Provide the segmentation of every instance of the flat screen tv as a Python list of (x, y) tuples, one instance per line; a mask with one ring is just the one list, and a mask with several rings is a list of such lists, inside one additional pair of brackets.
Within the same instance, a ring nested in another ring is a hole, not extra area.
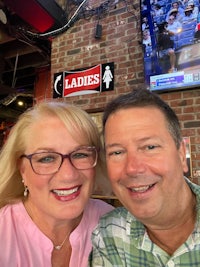
[(180, 1), (166, 0), (141, 0), (141, 15), (142, 45), (144, 53), (144, 67), (146, 87), (153, 91), (160, 91), (181, 90), (200, 86), (200, 12), (199, 14), (200, 6), (199, 0), (184, 0)]

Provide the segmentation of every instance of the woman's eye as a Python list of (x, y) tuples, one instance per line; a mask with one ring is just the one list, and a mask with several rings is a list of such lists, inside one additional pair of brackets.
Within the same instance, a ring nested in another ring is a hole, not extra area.
[(50, 163), (55, 161), (56, 159), (57, 158), (53, 155), (44, 155), (46, 156), (43, 155), (42, 157), (38, 157), (37, 162), (42, 163)]
[(44, 158), (40, 158), (39, 161), (39, 162), (44, 163), (48, 163), (54, 161), (54, 158), (52, 157), (42, 157)]
[(88, 157), (89, 155), (85, 153), (76, 153), (72, 155), (72, 158), (75, 159), (79, 159)]

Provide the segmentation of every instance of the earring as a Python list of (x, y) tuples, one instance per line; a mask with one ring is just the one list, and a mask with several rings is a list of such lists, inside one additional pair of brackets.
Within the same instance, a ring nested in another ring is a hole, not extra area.
[(26, 185), (24, 188), (24, 197), (27, 197), (28, 195), (28, 191), (29, 193), (28, 188)]
[[(24, 186), (24, 197), (27, 197), (29, 192), (28, 188), (25, 184)], [(23, 185), (24, 184), (24, 180), (22, 180)]]

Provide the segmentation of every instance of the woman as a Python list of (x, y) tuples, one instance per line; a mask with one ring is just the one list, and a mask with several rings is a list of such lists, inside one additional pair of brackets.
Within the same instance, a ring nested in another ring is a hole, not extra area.
[(88, 256), (91, 250), (90, 235), (100, 216), (114, 208), (102, 201), (89, 199), (92, 193), (95, 180), (95, 173), (100, 166), (101, 160), (100, 154), (101, 146), (97, 128), (87, 113), (74, 106), (70, 106), (64, 103), (52, 101), (38, 104), (32, 109), (22, 114), (18, 121), (12, 129), (0, 155), (0, 238), (2, 247), (0, 254), (0, 266), (14, 267), (19, 266), (27, 266), (31, 267), (40, 266), (57, 266), (83, 267), (87, 265)]

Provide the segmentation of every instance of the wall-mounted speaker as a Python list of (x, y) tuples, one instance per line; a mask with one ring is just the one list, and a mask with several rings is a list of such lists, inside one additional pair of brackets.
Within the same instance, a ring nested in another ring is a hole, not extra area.
[(102, 25), (101, 24), (97, 24), (96, 28), (95, 37), (95, 38), (100, 39), (102, 36)]

